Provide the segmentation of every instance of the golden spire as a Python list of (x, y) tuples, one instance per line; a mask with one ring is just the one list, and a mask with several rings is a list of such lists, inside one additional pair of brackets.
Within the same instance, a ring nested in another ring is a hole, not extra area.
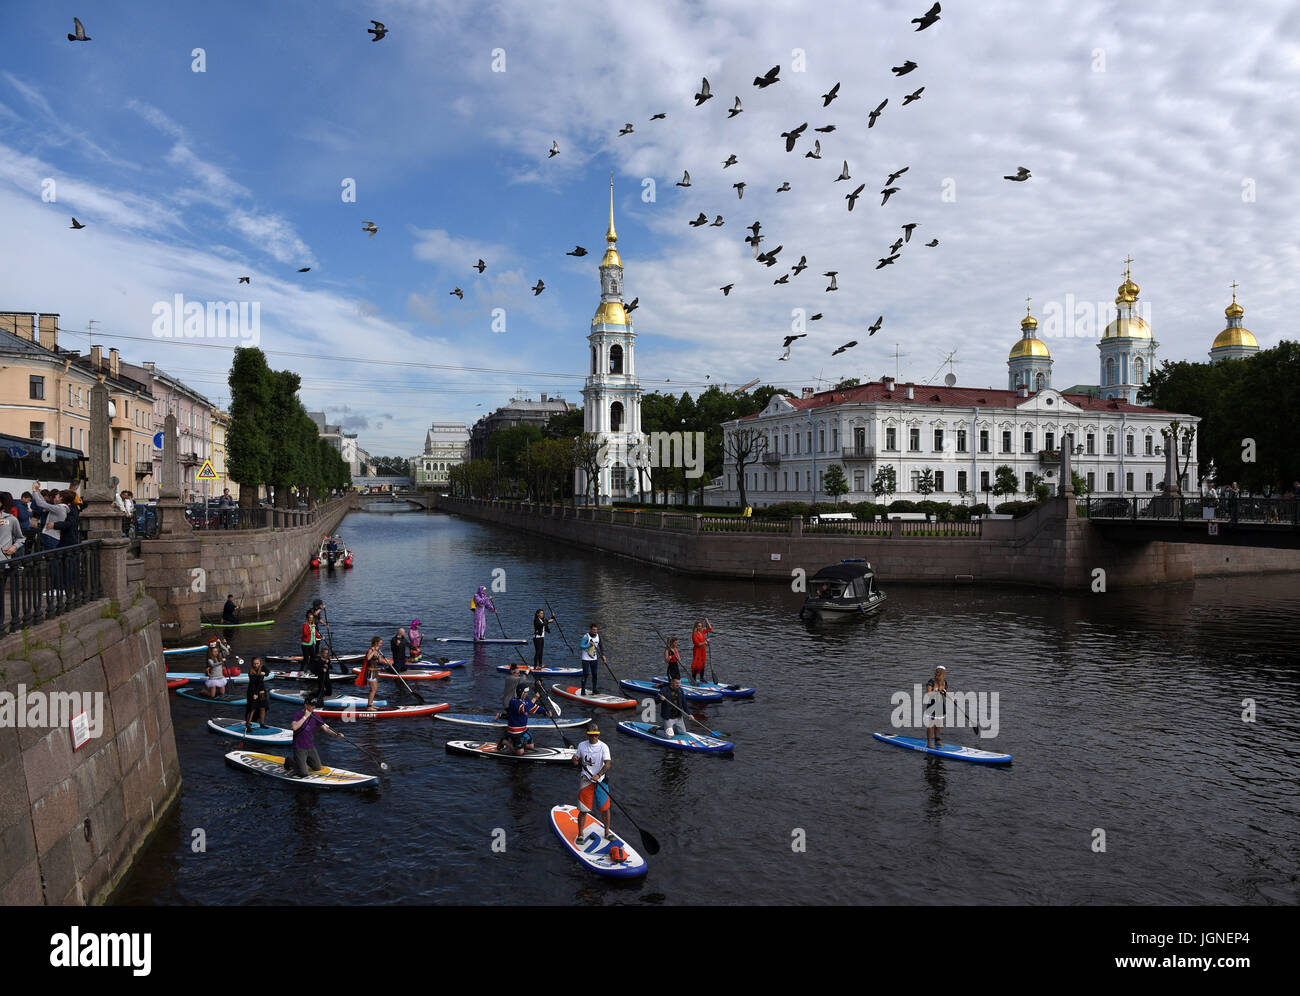
[[(1026, 316), (1022, 319), (1021, 324), (1022, 329), (1031, 330), (1037, 328), (1038, 322), (1032, 315), (1030, 306), (1031, 302), (1031, 298), (1026, 296)], [(1028, 330), (1025, 332), (1027, 338), (1030, 334)]]
[(1236, 297), (1236, 291), (1238, 284), (1235, 280), (1231, 283), (1232, 293), (1232, 302), (1229, 307), (1225, 310), (1225, 315), (1229, 318), (1241, 318), (1244, 314), (1244, 309), (1238, 303)]
[(1140, 289), (1131, 279), (1131, 264), (1133, 260), (1130, 254), (1125, 261), (1124, 281), (1118, 289), (1116, 305), (1133, 304), (1137, 299)]
[(606, 242), (612, 244), (617, 241), (617, 236), (615, 228), (614, 219), (613, 188), (614, 188), (613, 173), (611, 170), (610, 182), (609, 226), (606, 235)]

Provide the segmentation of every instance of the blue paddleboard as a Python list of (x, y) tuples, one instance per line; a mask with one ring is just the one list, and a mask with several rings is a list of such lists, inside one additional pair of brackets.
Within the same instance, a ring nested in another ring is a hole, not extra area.
[(989, 752), (963, 746), (949, 745), (938, 747), (928, 747), (926, 739), (874, 733), (873, 737), (880, 741), (923, 753), (975, 763), (988, 764), (1008, 764), (1012, 762), (1011, 754)]
[[(722, 700), (723, 696), (719, 691), (702, 690), (696, 686), (690, 686), (683, 682), (681, 687), (686, 702), (714, 702)], [(662, 689), (651, 681), (633, 680), (620, 680), (619, 685), (629, 692), (648, 694), (656, 697)]]
[(620, 731), (671, 748), (701, 753), (728, 754), (734, 752), (734, 743), (709, 736), (686, 732), (680, 733), (673, 737), (668, 737), (661, 732), (653, 732), (658, 728), (649, 723), (622, 721), (617, 724)]

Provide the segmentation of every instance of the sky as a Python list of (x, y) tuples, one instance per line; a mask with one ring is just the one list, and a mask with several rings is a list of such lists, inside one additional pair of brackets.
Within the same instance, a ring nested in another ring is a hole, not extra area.
[[(1053, 386), (1098, 382), (1097, 334), (1110, 318), (1127, 257), (1163, 360), (1205, 360), (1236, 280), (1247, 326), (1266, 349), (1288, 335), (1300, 302), (1295, 141), (1300, 132), (1300, 6), (1284, 3), (946, 1), (937, 24), (915, 31), (926, 2), (449, 3), (421, 0), (31, 4), (0, 0), (0, 210), (8, 234), (0, 276), (0, 310), (59, 312), (64, 347), (116, 346), (130, 362), (152, 360), (222, 405), (234, 340), (161, 336), (175, 300), (257, 305), (256, 339), (274, 368), (300, 372), (307, 409), (326, 411), (373, 454), (416, 454), (431, 421), (472, 421), (515, 396), (561, 395), (580, 403), (613, 172), (616, 221), (643, 389), (681, 392), (758, 380), (795, 390), (897, 374), (904, 380), (1005, 388), (1007, 359), (1029, 299), (1054, 359)], [(782, 247), (772, 268), (756, 262), (743, 236), (758, 220), (765, 250)], [(917, 225), (894, 264), (876, 269), (905, 224)], [(887, 204), (880, 204), (885, 177), (907, 166)], [(776, 64), (780, 82), (761, 89), (751, 82)], [(698, 213), (725, 218), (722, 227), (689, 227)], [(792, 153), (779, 136), (807, 122)], [(68, 42), (77, 15), (91, 41)], [(780, 362), (784, 335), (807, 330)], [(1024, 183), (1002, 179), (1022, 165), (1033, 175)], [(803, 255), (808, 269), (776, 286)], [(696, 107), (702, 76), (715, 97)], [(390, 32), (372, 42), (371, 16)], [(889, 100), (873, 128), (867, 112)], [(845, 195), (866, 184), (851, 212)]]

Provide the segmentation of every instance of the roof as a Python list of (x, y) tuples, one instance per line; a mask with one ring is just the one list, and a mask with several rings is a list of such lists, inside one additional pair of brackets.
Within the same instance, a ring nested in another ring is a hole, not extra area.
[(860, 577), (873, 575), (874, 571), (865, 563), (841, 563), (827, 566), (821, 569), (810, 580), (843, 580), (848, 581)]
[[(1013, 409), (1025, 403), (1018, 391), (1005, 389), (953, 387), (896, 383), (891, 391), (883, 381), (875, 381), (850, 389), (818, 392), (809, 397), (782, 396), (793, 408), (808, 411), (840, 404), (890, 403), (947, 407)], [(1178, 414), (1131, 403), (1090, 397), (1086, 394), (1058, 392), (1067, 401), (1085, 411), (1108, 412), (1115, 411), (1136, 414)], [(909, 385), (914, 388), (914, 399), (907, 400), (906, 389)], [(758, 413), (736, 420), (743, 421), (759, 417)], [(1029, 398), (1033, 398), (1036, 392), (1030, 392)]]

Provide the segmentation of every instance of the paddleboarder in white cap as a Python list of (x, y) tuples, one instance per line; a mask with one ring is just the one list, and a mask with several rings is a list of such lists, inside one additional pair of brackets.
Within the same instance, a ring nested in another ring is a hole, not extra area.
[[(938, 665), (935, 670), (934, 675), (926, 684), (925, 689), (928, 699), (936, 704), (938, 711), (934, 716), (938, 721), (927, 724), (926, 730), (928, 747), (939, 747), (943, 746), (941, 735), (943, 708), (947, 693), (946, 678), (946, 666)], [(934, 693), (934, 698), (930, 699), (930, 693)]]
[(574, 843), (580, 846), (585, 842), (584, 829), (585, 817), (595, 810), (604, 824), (606, 840), (615, 840), (610, 821), (611, 811), (609, 794), (604, 780), (613, 762), (608, 745), (601, 741), (599, 728), (593, 721), (586, 730), (588, 741), (578, 744), (573, 763), (580, 768), (581, 774), (577, 822), (579, 831)]

